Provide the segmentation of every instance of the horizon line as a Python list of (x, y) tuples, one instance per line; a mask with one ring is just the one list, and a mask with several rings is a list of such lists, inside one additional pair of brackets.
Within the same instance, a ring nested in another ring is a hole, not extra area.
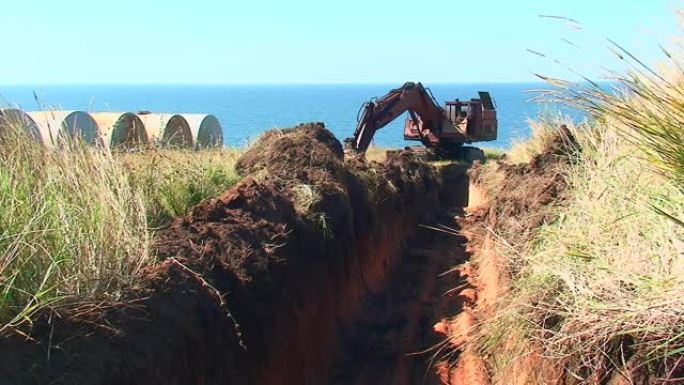
[[(33, 86), (319, 86), (334, 85), (338, 86), (351, 85), (387, 85), (396, 84), (400, 85), (407, 82), (380, 81), (382, 82), (228, 82), (206, 83), (188, 83), (184, 82), (174, 83), (157, 83), (153, 82), (147, 83), (142, 82), (138, 83), (132, 82), (128, 83), (98, 82), (78, 82), (70, 83), (66, 82), (56, 83), (49, 82), (43, 83), (0, 83), (0, 87), (5, 87), (20, 86), (24, 87)], [(453, 82), (454, 81), (419, 82), (428, 85), (432, 84), (449, 85), (484, 84), (546, 84), (546, 82), (539, 80), (531, 80), (527, 81), (475, 81)]]

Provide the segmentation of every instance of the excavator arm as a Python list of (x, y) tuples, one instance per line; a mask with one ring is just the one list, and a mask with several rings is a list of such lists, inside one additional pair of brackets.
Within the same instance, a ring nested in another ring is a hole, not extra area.
[(443, 109), (438, 105), (421, 83), (406, 82), (402, 87), (392, 90), (385, 95), (375, 100), (365, 103), (360, 114), (354, 136), (348, 140), (353, 150), (364, 153), (369, 146), (376, 131), (382, 128), (407, 111), (411, 114), (411, 119), (417, 123), (421, 141), (426, 144), (434, 144), (440, 141), (436, 135), (440, 132), (444, 114)]

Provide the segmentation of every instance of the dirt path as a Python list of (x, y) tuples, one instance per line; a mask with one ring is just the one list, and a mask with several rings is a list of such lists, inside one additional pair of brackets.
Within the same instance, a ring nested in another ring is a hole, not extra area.
[[(330, 384), (378, 384), (398, 385), (405, 384), (437, 384), (441, 383), (432, 366), (435, 350), (430, 349), (442, 341), (444, 337), (434, 332), (433, 325), (440, 320), (458, 312), (460, 305), (458, 298), (445, 294), (457, 284), (454, 274), (443, 274), (453, 267), (466, 261), (469, 256), (464, 247), (465, 238), (452, 234), (422, 227), (416, 236), (408, 245), (400, 263), (390, 274), (388, 284), (383, 293), (369, 295), (364, 302), (361, 319), (343, 330), (343, 343), (335, 361)], [(443, 225), (457, 231), (453, 215), (445, 215), (432, 226)]]

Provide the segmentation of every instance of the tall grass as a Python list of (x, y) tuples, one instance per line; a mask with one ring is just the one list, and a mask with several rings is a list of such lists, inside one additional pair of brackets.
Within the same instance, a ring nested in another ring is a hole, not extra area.
[(522, 243), (503, 242), (498, 248), (514, 273), (510, 290), (503, 300), (495, 321), (482, 328), (481, 348), (486, 351), (506, 345), (500, 338), (515, 335), (522, 340), (507, 346), (516, 349), (503, 353), (511, 359), (541, 347), (544, 355), (562, 360), (573, 373), (579, 377), (605, 367), (606, 360), (614, 360), (614, 366), (625, 365), (620, 359), (625, 350), (636, 351), (636, 366), (648, 372), (656, 372), (655, 366), (649, 367), (654, 361), (662, 364), (668, 356), (677, 354), (684, 345), (684, 259), (683, 228), (653, 209), (655, 203), (676, 215), (684, 215), (684, 197), (677, 183), (654, 171), (645, 159), (635, 156), (636, 148), (609, 125), (599, 125), (588, 131), (578, 133), (582, 152), (581, 163), (558, 170), (564, 174), (569, 185), (569, 199), (557, 212), (557, 221), (546, 224), (530, 239)]
[(143, 194), (130, 186), (126, 172), (108, 153), (96, 151), (75, 142), (64, 142), (62, 151), (49, 151), (28, 138), (21, 129), (13, 126), (4, 126), (0, 146), (0, 329), (29, 320), (35, 311), (47, 305), (95, 298), (116, 297), (124, 287), (134, 282), (141, 268), (151, 260)]
[(35, 312), (47, 306), (71, 306), (86, 302), (116, 300), (127, 288), (138, 281), (143, 268), (156, 260), (150, 252), (150, 243), (156, 229), (167, 224), (171, 217), (186, 214), (193, 205), (206, 198), (216, 196), (238, 181), (233, 167), (238, 151), (220, 150), (198, 152), (169, 150), (132, 154), (114, 154), (84, 145), (78, 141), (64, 141), (58, 150), (49, 150), (29, 138), (22, 127), (0, 122), (0, 332), (31, 320)]
[(578, 88), (566, 82), (552, 81), (558, 88), (550, 94), (553, 99), (588, 112), (593, 123), (575, 131), (582, 152), (577, 162), (560, 169), (569, 185), (568, 198), (556, 211), (556, 221), (544, 224), (532, 237), (517, 243), (508, 242), (504, 233), (499, 250), (513, 273), (510, 290), (501, 300), (496, 317), (481, 327), (477, 344), (483, 354), (493, 353), (498, 358), (490, 360), (496, 370), (505, 372), (508, 364), (531, 351), (540, 351), (543, 356), (559, 360), (568, 372), (582, 383), (597, 383), (609, 367), (629, 376), (646, 373), (673, 383), (683, 379), (672, 378), (684, 369), (684, 227), (681, 220), (684, 216), (684, 75), (675, 60), (660, 73), (646, 66), (616, 45), (624, 58), (633, 60), (634, 66), (624, 75), (615, 75), (616, 84), (607, 90), (594, 82)]
[(546, 95), (553, 101), (559, 102), (584, 111), (600, 121), (610, 121), (611, 125), (634, 143), (653, 166), (669, 177), (684, 185), (684, 105), (684, 63), (677, 59), (678, 55), (663, 48), (667, 61), (657, 68), (649, 66), (633, 54), (616, 43), (611, 41), (614, 51), (626, 64), (628, 69), (624, 74), (614, 73), (611, 77), (612, 85), (602, 85), (588, 80), (584, 86), (579, 86), (570, 82), (542, 77), (557, 88)]
[(556, 136), (560, 125), (565, 125), (569, 127), (574, 127), (573, 122), (567, 117), (547, 115), (543, 115), (534, 120), (527, 120), (531, 131), (531, 136), (525, 140), (514, 140), (512, 147), (506, 154), (510, 163), (527, 163), (536, 155), (544, 151), (549, 144)]

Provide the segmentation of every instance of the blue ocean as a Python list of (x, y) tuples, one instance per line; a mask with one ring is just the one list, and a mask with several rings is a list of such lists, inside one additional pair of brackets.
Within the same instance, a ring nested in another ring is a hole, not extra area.
[[(244, 146), (264, 131), (274, 128), (285, 128), (302, 122), (321, 121), (341, 139), (351, 136), (355, 128), (360, 105), (371, 98), (381, 96), (402, 84), (365, 84), (357, 85), (156, 85), (0, 86), (0, 100), (3, 105), (18, 106), (26, 110), (37, 110), (49, 108), (95, 111), (137, 111), (203, 113), (214, 114), (223, 126), (224, 144), (228, 146)], [(523, 139), (531, 135), (527, 120), (535, 117), (549, 106), (530, 101), (538, 94), (529, 91), (543, 89), (546, 85), (539, 83), (496, 83), (492, 84), (427, 84), (440, 104), (447, 100), (477, 98), (477, 91), (490, 91), (498, 108), (499, 130), (498, 140), (485, 144), (491, 147), (508, 148), (513, 141)], [(399, 118), (376, 134), (374, 140), (375, 145), (387, 147), (401, 147), (417, 143), (403, 141), (403, 119)]]

